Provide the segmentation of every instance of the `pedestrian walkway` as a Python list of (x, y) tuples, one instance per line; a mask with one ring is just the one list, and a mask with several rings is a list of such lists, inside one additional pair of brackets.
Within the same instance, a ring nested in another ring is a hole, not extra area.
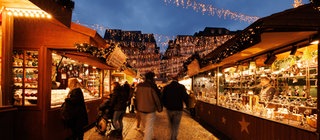
[[(203, 140), (201, 139), (210, 140), (217, 140), (219, 139), (203, 127), (196, 121), (190, 117), (190, 115), (184, 112), (181, 121), (178, 138), (180, 140)], [(119, 138), (117, 139), (130, 140), (142, 140), (143, 138), (143, 132), (135, 129), (136, 125), (135, 113), (127, 113), (124, 118), (124, 123), (123, 138)], [(166, 113), (166, 110), (162, 111), (164, 112), (158, 113), (157, 112), (157, 116), (154, 127), (154, 139), (157, 140), (168, 140), (170, 135), (170, 133), (168, 127), (168, 121)], [(105, 136), (102, 136), (95, 132), (95, 128), (92, 128), (86, 132), (84, 138), (84, 140), (104, 140), (115, 139), (113, 138), (109, 138)]]

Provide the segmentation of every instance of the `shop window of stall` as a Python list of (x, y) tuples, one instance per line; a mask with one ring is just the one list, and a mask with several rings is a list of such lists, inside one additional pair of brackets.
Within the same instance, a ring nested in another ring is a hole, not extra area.
[(38, 50), (14, 50), (12, 55), (13, 59), (13, 81), (14, 83), (13, 87), (14, 105), (23, 106), (36, 106), (37, 104), (38, 99), (37, 97), (39, 92), (38, 91)]
[(205, 72), (197, 75), (197, 76), (194, 77), (193, 87), (193, 91), (195, 94), (198, 100), (202, 100), (202, 101), (214, 104), (216, 104), (217, 88), (218, 82), (217, 78), (218, 74), (216, 70), (212, 70), (212, 71)]
[(71, 78), (77, 78), (78, 80), (81, 84), (81, 88), (84, 94), (85, 101), (91, 101), (89, 100), (99, 99), (101, 95), (101, 90), (102, 88), (100, 83), (102, 82), (102, 70), (100, 69), (85, 63), (74, 60), (58, 54), (59, 53), (52, 53), (52, 67), (51, 78), (52, 82), (51, 93), (51, 105), (52, 107), (59, 106), (63, 103), (69, 91), (68, 86), (68, 79)]
[(236, 66), (229, 67), (223, 69), (223, 79), (221, 85), (223, 85), (223, 89), (219, 91), (219, 100), (218, 105), (235, 110), (261, 117), (281, 122), (286, 121), (288, 124), (308, 130), (312, 131), (316, 131), (317, 113), (317, 100), (318, 54), (318, 49), (316, 44), (302, 47), (296, 49), (292, 47), (289, 51), (276, 54), (269, 53), (251, 60), (251, 61), (242, 63)]

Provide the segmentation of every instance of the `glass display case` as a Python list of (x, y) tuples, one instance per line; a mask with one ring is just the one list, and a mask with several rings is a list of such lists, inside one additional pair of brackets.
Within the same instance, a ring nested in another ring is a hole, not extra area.
[[(51, 106), (59, 106), (63, 103), (65, 98), (67, 97), (69, 90), (70, 89), (52, 89), (51, 92)], [(91, 95), (91, 91), (90, 91), (86, 89), (82, 88), (82, 90), (84, 97), (85, 101), (88, 101), (93, 100), (98, 98), (96, 97)]]
[(38, 87), (38, 51), (32, 50), (14, 50), (13, 53), (13, 80), (14, 84), (13, 88), (14, 96), (14, 105), (28, 106), (33, 105), (37, 105)]
[[(273, 55), (277, 57), (271, 65), (257, 65), (256, 61), (247, 62), (239, 65), (222, 69), (223, 77), (223, 82), (219, 84), (223, 86), (223, 90), (219, 90), (218, 105), (235, 110), (272, 120), (288, 124), (297, 127), (312, 131), (316, 131), (317, 113), (317, 88), (318, 66), (318, 51), (316, 46), (309, 46), (298, 49), (296, 54), (290, 54), (291, 51)], [(263, 83), (264, 78), (270, 79), (270, 83), (268, 83), (266, 87)], [(272, 97), (269, 99), (263, 98), (262, 94), (266, 94)], [(270, 88), (275, 88), (274, 92), (271, 91)]]

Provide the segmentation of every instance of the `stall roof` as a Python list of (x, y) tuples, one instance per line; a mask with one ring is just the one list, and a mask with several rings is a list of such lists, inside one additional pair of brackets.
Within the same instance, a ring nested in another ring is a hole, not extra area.
[(63, 24), (68, 27), (70, 27), (72, 11), (74, 4), (74, 2), (72, 1), (66, 1), (63, 3), (53, 0), (2, 0), (0, 1), (1, 5), (0, 4), (1, 8), (2, 6), (12, 8), (32, 9), (41, 9), (52, 15), (53, 17)]
[(105, 48), (110, 47), (101, 36), (94, 30), (84, 26), (75, 23), (71, 23), (71, 28), (62, 25), (56, 20), (22, 19), (16, 18), (14, 25), (14, 46), (20, 47), (21, 46), (26, 46), (35, 47), (33, 46), (42, 47), (47, 47), (54, 50), (68, 50), (66, 57), (78, 60), (103, 69), (116, 69), (108, 65), (97, 58), (86, 53), (82, 52), (78, 52), (75, 43), (87, 43), (95, 46), (101, 48)]
[(294, 45), (298, 45), (307, 44), (314, 35), (318, 34), (320, 27), (320, 12), (316, 9), (314, 4), (310, 3), (296, 8), (291, 9), (262, 18), (258, 20), (239, 33), (233, 38), (229, 40), (224, 44), (211, 52), (203, 58), (204, 61), (208, 61), (212, 62), (200, 69), (200, 73), (223, 65), (230, 64), (234, 64), (238, 62), (252, 57), (257, 56), (282, 47), (286, 47)]
[(115, 68), (111, 66), (108, 65), (104, 62), (98, 58), (85, 53), (77, 52), (76, 52), (72, 50), (56, 50), (57, 55), (58, 54), (78, 61), (84, 63), (94, 66), (101, 69), (105, 69), (114, 70)]
[(85, 35), (90, 36), (91, 39), (97, 43), (94, 45), (98, 45), (96, 46), (101, 47), (105, 48), (110, 46), (110, 44), (106, 44), (108, 43), (97, 33), (97, 31), (92, 29), (76, 23), (72, 22), (71, 25), (71, 30), (73, 30), (77, 32), (81, 33)]

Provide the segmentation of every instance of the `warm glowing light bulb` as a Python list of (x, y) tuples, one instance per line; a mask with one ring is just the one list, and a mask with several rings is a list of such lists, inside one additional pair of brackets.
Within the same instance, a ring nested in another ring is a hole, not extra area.
[(32, 12), (31, 14), (30, 12), (30, 17), (34, 18), (35, 16), (36, 15)]
[(52, 16), (48, 14), (47, 13), (47, 18), (50, 19), (52, 18)]
[(311, 44), (315, 45), (319, 44), (319, 40), (315, 40), (310, 43)]
[(11, 16), (14, 14), (10, 11), (6, 13), (10, 16)]
[(14, 16), (18, 16), (20, 14), (16, 11), (14, 11), (13, 14)]
[(29, 13), (25, 12), (24, 15), (25, 17), (29, 17), (31, 15)]
[(38, 13), (36, 13), (35, 16), (36, 18), (40, 18), (40, 14)]

